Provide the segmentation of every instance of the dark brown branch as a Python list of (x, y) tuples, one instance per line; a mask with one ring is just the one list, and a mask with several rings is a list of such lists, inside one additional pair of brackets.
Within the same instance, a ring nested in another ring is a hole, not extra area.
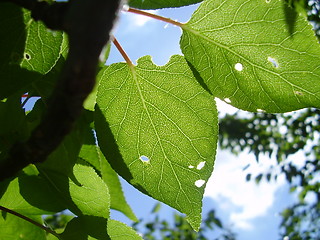
[(69, 53), (62, 74), (53, 94), (49, 99), (47, 112), (44, 116), (39, 126), (35, 129), (27, 142), (14, 145), (10, 152), (9, 157), (4, 163), (0, 165), (0, 181), (6, 178), (14, 176), (17, 172), (29, 164), (43, 162), (51, 152), (55, 150), (67, 134), (71, 131), (75, 121), (80, 115), (82, 111), (84, 101), (93, 88), (95, 83), (95, 78), (99, 60), (99, 56), (104, 46), (109, 40), (109, 35), (119, 9), (120, 0), (77, 0), (69, 2), (69, 6), (64, 18), (63, 25), (69, 36)]
[(0, 206), (0, 210), (11, 214), (24, 220), (38, 227), (55, 236), (58, 238), (59, 238), (59, 234), (58, 234), (54, 231), (49, 228), (48, 228), (37, 222), (32, 219), (29, 218), (21, 214), (9, 209), (2, 206)]

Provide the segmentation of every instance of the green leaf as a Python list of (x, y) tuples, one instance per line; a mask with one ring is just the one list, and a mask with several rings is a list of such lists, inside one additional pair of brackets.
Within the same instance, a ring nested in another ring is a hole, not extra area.
[[(59, 197), (56, 192), (49, 188), (44, 178), (39, 176), (37, 171), (34, 165), (30, 165), (23, 170), (19, 175), (19, 176), (10, 182), (1, 196), (0, 201), (0, 205), (25, 215), (39, 215), (48, 214), (61, 211), (65, 209), (59, 200)], [(0, 185), (0, 189), (4, 189), (3, 185), (6, 183), (2, 182)]]
[(287, 18), (293, 10), (284, 5), (283, 1), (273, 0), (248, 1), (244, 0), (235, 1), (205, 0), (194, 13), (189, 22), (183, 26), (183, 34), (180, 42), (182, 51), (187, 59), (198, 71), (213, 95), (238, 108), (250, 111), (285, 112), (306, 107), (320, 107), (320, 87), (319, 83), (320, 73), (320, 48), (311, 26), (303, 16), (297, 16), (297, 21), (292, 25), (287, 25)]
[(112, 219), (108, 220), (107, 227), (108, 235), (110, 236), (111, 240), (129, 240), (127, 239), (134, 240), (143, 240), (132, 228), (121, 222), (114, 220), (110, 220)]
[(87, 216), (80, 216), (73, 219), (68, 223), (66, 228), (65, 230), (61, 235), (61, 239), (66, 240), (110, 240), (110, 237), (108, 236), (107, 229), (107, 219), (101, 217)]
[(153, 64), (149, 56), (139, 59), (137, 66), (129, 66), (123, 63), (113, 64), (100, 73), (100, 84), (97, 97), (97, 105), (95, 113), (95, 124), (100, 148), (113, 168), (124, 178), (141, 191), (169, 205), (186, 214), (194, 229), (198, 229), (201, 221), (201, 202), (205, 185), (212, 172), (215, 154), (218, 130), (217, 119), (217, 113), (214, 100), (196, 81), (191, 70), (182, 56), (174, 55), (165, 66), (157, 66)]
[(20, 8), (10, 3), (0, 3), (0, 32), (4, 33), (0, 40), (0, 45), (5, 46), (2, 50), (0, 57), (0, 99), (9, 96), (17, 91), (24, 93), (28, 84), (42, 77), (42, 75), (48, 73), (56, 63), (60, 55), (63, 36), (61, 32), (56, 32), (50, 31), (40, 22), (36, 22), (32, 19), (29, 11)]
[(185, 6), (201, 2), (202, 0), (129, 0), (129, 4), (131, 7), (143, 9), (149, 9), (168, 8)]
[[(27, 239), (46, 240), (46, 236), (44, 230), (43, 230), (36, 226), (20, 218), (8, 213), (2, 211), (2, 213), (0, 210), (0, 239), (3, 240), (10, 240)], [(42, 217), (38, 216), (36, 217), (32, 217), (32, 219), (38, 221), (36, 222), (41, 222), (41, 218)]]
[(69, 183), (69, 187), (70, 195), (73, 201), (81, 211), (83, 214), (88, 215), (107, 218), (109, 216), (110, 202), (110, 197), (107, 185), (103, 181), (91, 167), (78, 164), (76, 164), (73, 171), (76, 182), (70, 179)]
[(122, 212), (133, 221), (139, 221), (135, 215), (130, 207), (127, 203), (124, 196), (120, 182), (118, 176), (105, 158), (100, 149), (95, 143), (96, 141), (94, 135), (93, 129), (88, 128), (86, 132), (85, 141), (81, 149), (79, 156), (82, 160), (83, 159), (92, 165), (100, 173), (103, 180), (107, 185), (109, 190), (111, 201), (111, 208)]

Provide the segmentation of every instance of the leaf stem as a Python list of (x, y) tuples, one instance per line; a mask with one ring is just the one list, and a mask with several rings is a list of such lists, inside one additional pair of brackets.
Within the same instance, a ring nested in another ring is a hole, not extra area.
[(46, 227), (39, 223), (21, 214), (9, 209), (2, 206), (0, 206), (0, 210), (1, 210), (5, 212), (9, 213), (15, 216), (25, 220), (30, 223), (40, 228), (53, 235), (59, 239), (61, 239), (60, 238), (59, 234), (47, 227)]
[(184, 24), (180, 22), (173, 20), (169, 18), (164, 17), (154, 14), (144, 11), (143, 11), (136, 9), (128, 7), (127, 12), (129, 12), (145, 16), (149, 17), (162, 21), (175, 25), (179, 27), (182, 27)]
[(115, 37), (114, 39), (113, 37), (113, 42), (116, 47), (122, 56), (125, 60), (126, 62), (130, 67), (134, 65), (133, 64), (132, 62), (124, 50), (120, 44)]

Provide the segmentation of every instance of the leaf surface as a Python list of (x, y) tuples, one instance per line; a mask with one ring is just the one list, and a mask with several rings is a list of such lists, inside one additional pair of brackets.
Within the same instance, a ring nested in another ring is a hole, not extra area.
[(126, 239), (135, 240), (143, 240), (132, 228), (121, 222), (114, 220), (110, 219), (109, 221), (108, 219), (107, 227), (108, 235), (110, 236), (111, 240), (128, 240)]
[(178, 7), (185, 6), (201, 2), (203, 0), (130, 0), (128, 4), (132, 7), (143, 9), (154, 9), (163, 8)]
[(100, 148), (113, 168), (123, 177), (141, 191), (169, 205), (186, 214), (190, 223), (197, 230), (201, 221), (201, 202), (205, 185), (212, 172), (215, 154), (218, 130), (217, 121), (217, 113), (214, 100), (195, 80), (192, 72), (182, 56), (174, 55), (165, 66), (155, 66), (148, 55), (138, 60), (138, 65), (130, 67), (123, 63), (113, 64), (100, 73), (100, 85), (98, 89), (97, 104), (95, 115), (95, 124)]
[[(29, 239), (46, 240), (46, 236), (44, 231), (38, 227), (26, 221), (11, 214), (3, 212), (0, 211), (0, 239), (3, 240)], [(31, 218), (34, 220), (41, 222), (41, 216)]]
[(0, 45), (4, 46), (0, 55), (0, 97), (1, 99), (8, 96), (18, 90), (24, 92), (27, 85), (36, 80), (41, 78), (45, 74), (49, 72), (56, 63), (61, 53), (61, 46), (63, 39), (63, 34), (60, 32), (49, 31), (41, 22), (36, 22), (32, 19), (29, 11), (20, 8), (10, 3), (0, 3), (0, 32), (4, 33), (0, 40)]
[[(189, 22), (183, 26), (183, 34), (180, 42), (182, 51), (187, 59), (198, 71), (213, 95), (238, 108), (250, 111), (284, 112), (307, 107), (320, 107), (320, 47), (309, 24), (305, 18), (298, 16), (281, 1), (275, 0), (266, 0), (252, 1), (242, 0), (236, 1), (214, 0), (205, 0), (193, 14)], [(287, 25), (289, 16), (296, 16), (296, 22)]]
[(133, 221), (138, 221), (137, 217), (136, 217), (131, 208), (126, 201), (124, 196), (120, 182), (118, 176), (114, 170), (113, 170), (108, 162), (105, 158), (100, 149), (96, 144), (96, 141), (94, 135), (93, 129), (88, 128), (85, 135), (85, 141), (82, 147), (80, 152), (79, 157), (89, 163), (100, 173), (103, 180), (107, 185), (109, 190), (111, 201), (111, 208), (122, 212)]

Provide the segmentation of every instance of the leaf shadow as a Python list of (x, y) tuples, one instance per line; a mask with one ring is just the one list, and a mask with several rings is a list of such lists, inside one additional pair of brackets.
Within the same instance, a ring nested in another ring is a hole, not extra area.
[(288, 0), (284, 0), (286, 1), (283, 1), (283, 12), (284, 10), (286, 24), (287, 30), (291, 37), (292, 37), (295, 31), (295, 27), (297, 18), (298, 18), (298, 14)]
[(110, 164), (113, 169), (128, 182), (140, 191), (145, 194), (150, 196), (144, 187), (137, 183), (135, 181), (121, 154), (115, 138), (111, 130), (110, 126), (102, 112), (98, 104), (96, 104), (95, 108), (94, 117), (95, 127), (97, 135), (98, 144), (102, 152), (107, 160)]

